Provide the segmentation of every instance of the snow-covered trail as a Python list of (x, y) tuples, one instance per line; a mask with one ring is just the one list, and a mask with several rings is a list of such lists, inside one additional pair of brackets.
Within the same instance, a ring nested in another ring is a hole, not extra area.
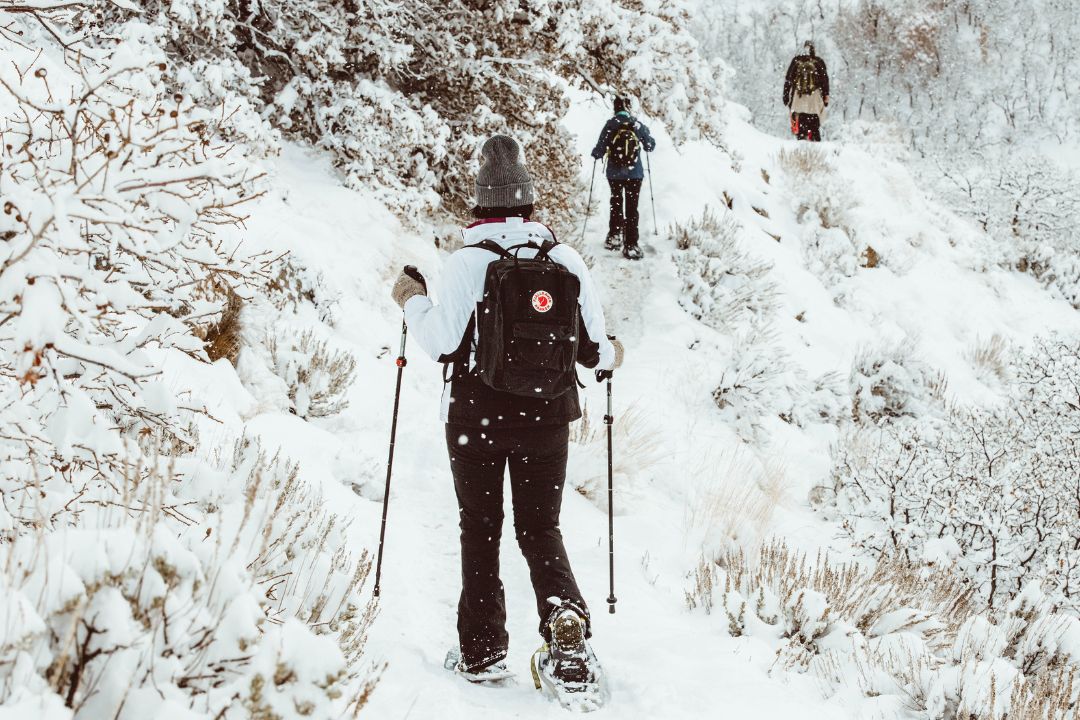
[[(732, 714), (786, 719), (796, 713), (805, 718), (837, 717), (835, 710), (806, 703), (813, 689), (801, 678), (798, 691), (764, 673), (773, 658), (770, 650), (752, 641), (741, 644), (723, 636), (715, 619), (687, 612), (683, 595), (688, 554), (681, 528), (686, 477), (669, 477), (669, 484), (616, 520), (617, 613), (608, 613), (606, 509), (569, 490), (565, 498), (561, 525), (575, 570), (594, 617), (594, 647), (606, 669), (613, 698), (596, 718), (715, 717), (719, 705)], [(538, 644), (533, 597), (525, 564), (515, 544), (509, 519), (503, 530), (502, 574), (506, 589), (511, 644), (509, 666), (519, 674), (513, 687), (475, 687), (442, 670), (444, 652), (454, 643), (459, 566), (456, 508), (440, 423), (430, 394), (424, 409), (402, 421), (408, 429), (398, 447), (384, 573), (381, 617), (373, 632), (371, 647), (390, 664), (368, 710), (373, 718), (394, 717), (564, 717), (564, 711), (535, 693), (528, 672), (529, 656)], [(628, 363), (615, 379), (616, 415), (630, 404), (646, 406), (658, 426), (678, 432), (671, 422), (684, 410), (669, 406), (673, 418), (664, 419), (662, 409), (670, 399), (669, 379), (655, 377), (670, 363), (678, 317), (668, 325), (652, 319), (679, 312), (670, 285), (676, 281), (668, 257), (670, 249), (658, 245), (644, 262), (629, 263), (601, 248), (605, 222), (600, 221), (587, 239), (587, 250), (594, 256), (594, 275), (605, 292), (610, 326), (627, 343)], [(594, 418), (602, 414), (604, 389), (591, 382), (584, 398)], [(411, 363), (407, 372), (432, 374), (430, 362)], [(413, 380), (431, 394), (435, 389), (422, 377)], [(583, 472), (571, 462), (570, 476)]]
[[(694, 338), (677, 303), (678, 282), (667, 247), (652, 235), (651, 217), (643, 217), (643, 239), (654, 247), (647, 259), (633, 265), (604, 250), (606, 189), (599, 188), (586, 249), (595, 259), (595, 277), (603, 289), (610, 327), (626, 342), (628, 360), (615, 382), (616, 416), (636, 406), (667, 448), (654, 472), (627, 488), (617, 476), (616, 560), (617, 614), (608, 614), (606, 508), (568, 489), (561, 523), (575, 571), (595, 619), (594, 645), (609, 677), (613, 700), (597, 718), (715, 717), (718, 705), (736, 716), (824, 718), (839, 715), (816, 694), (810, 679), (765, 674), (774, 657), (764, 642), (726, 637), (724, 618), (685, 610), (686, 575), (700, 550), (684, 539), (683, 523), (689, 476), (676, 470), (692, 461), (687, 437), (698, 425), (680, 399), (695, 397), (686, 388), (688, 347)], [(442, 370), (410, 343), (402, 394), (379, 615), (369, 640), (369, 657), (387, 668), (363, 715), (371, 718), (563, 717), (564, 711), (535, 692), (528, 673), (529, 656), (539, 643), (531, 586), (508, 519), (503, 532), (502, 574), (506, 590), (511, 642), (509, 665), (519, 674), (515, 685), (499, 688), (474, 687), (442, 669), (443, 654), (454, 644), (459, 571), (457, 512), (438, 410)], [(278, 163), (279, 185), (288, 191), (269, 212), (256, 213), (248, 228), (270, 246), (287, 247), (339, 292), (332, 340), (357, 354), (360, 372), (345, 414), (313, 424), (268, 411), (251, 418), (249, 427), (276, 443), (300, 462), (303, 476), (322, 485), (326, 501), (353, 520), (354, 547), (376, 549), (390, 420), (400, 316), (388, 299), (389, 273), (407, 262), (437, 276), (440, 255), (427, 241), (402, 241), (403, 232), (378, 206), (339, 186), (319, 157), (291, 148)], [(570, 480), (603, 472), (604, 457), (584, 458), (571, 456)], [(583, 399), (595, 419), (603, 414), (604, 388), (591, 381)], [(709, 433), (699, 430), (698, 442), (708, 442)], [(658, 184), (658, 210), (666, 203)]]

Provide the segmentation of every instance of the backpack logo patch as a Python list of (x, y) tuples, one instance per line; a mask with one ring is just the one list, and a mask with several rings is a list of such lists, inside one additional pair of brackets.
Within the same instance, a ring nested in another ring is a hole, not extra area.
[(550, 293), (543, 290), (539, 290), (534, 293), (532, 297), (532, 306), (537, 312), (544, 313), (548, 312), (553, 307), (553, 299)]

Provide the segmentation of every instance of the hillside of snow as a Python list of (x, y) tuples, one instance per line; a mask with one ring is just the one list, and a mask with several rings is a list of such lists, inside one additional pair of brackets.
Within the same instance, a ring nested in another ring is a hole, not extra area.
[[(729, 118), (729, 142), (739, 153), (737, 170), (722, 153), (704, 144), (674, 149), (660, 128), (652, 162), (659, 234), (653, 234), (651, 210), (641, 206), (647, 259), (631, 264), (602, 249), (606, 189), (597, 190), (584, 247), (603, 292), (610, 325), (627, 347), (627, 358), (614, 383), (616, 417), (631, 419), (619, 427), (615, 446), (617, 613), (606, 613), (606, 505), (595, 484), (603, 481), (605, 459), (600, 441), (573, 446), (570, 479), (579, 492), (566, 495), (562, 526), (579, 580), (594, 612), (596, 649), (610, 678), (613, 699), (603, 718), (711, 717), (719, 701), (729, 712), (771, 717), (862, 717), (860, 706), (824, 697), (813, 681), (771, 670), (775, 651), (759, 638), (728, 638), (725, 618), (688, 612), (684, 597), (695, 562), (705, 549), (737, 540), (749, 548), (777, 534), (800, 549), (845, 551), (833, 527), (808, 510), (808, 492), (827, 477), (836, 430), (823, 422), (798, 427), (775, 416), (762, 418), (759, 433), (747, 441), (710, 395), (731, 369), (736, 337), (691, 318), (669, 227), (692, 221), (706, 207), (735, 222), (745, 251), (772, 266), (766, 277), (776, 286), (773, 351), (785, 355), (792, 373), (814, 377), (834, 372), (846, 379), (854, 358), (867, 349), (901, 345), (947, 376), (949, 398), (983, 398), (991, 393), (968, 358), (971, 346), (995, 334), (1021, 345), (1044, 331), (1080, 329), (1080, 315), (1023, 275), (984, 267), (978, 231), (926, 196), (900, 163), (854, 148), (825, 144), (819, 150), (832, 169), (829, 180), (857, 237), (881, 257), (878, 265), (824, 281), (809, 244), (816, 222), (798, 216), (805, 189), (781, 167), (780, 153), (795, 151), (795, 143), (762, 134), (736, 116)], [(249, 429), (299, 462), (302, 476), (321, 486), (328, 502), (352, 517), (351, 543), (375, 552), (401, 318), (389, 297), (390, 280), (402, 265), (414, 264), (427, 274), (437, 298), (442, 253), (425, 233), (406, 230), (379, 203), (341, 187), (320, 156), (292, 146), (272, 167), (272, 191), (251, 213), (244, 235), (264, 247), (287, 252), (315, 275), (333, 311), (329, 319), (309, 309), (295, 319), (357, 357), (359, 379), (349, 394), (349, 409), (336, 418), (308, 423), (265, 403), (257, 360), (241, 357), (238, 370), (249, 391), (235, 407)], [(438, 414), (442, 369), (409, 344), (390, 504), (382, 594), (368, 649), (370, 660), (387, 666), (365, 712), (372, 717), (470, 717), (479, 712), (500, 717), (559, 717), (562, 712), (532, 691), (526, 663), (536, 644), (527, 569), (504, 532), (503, 571), (510, 613), (511, 665), (521, 676), (512, 688), (473, 688), (442, 670), (442, 657), (453, 644), (458, 587), (457, 514)], [(727, 492), (768, 472), (781, 473), (776, 511), (765, 526), (695, 516), (693, 509), (709, 492)], [(566, 120), (584, 158), (607, 109), (585, 97)], [(594, 433), (603, 409), (602, 387), (590, 382), (584, 398)], [(582, 184), (592, 169), (583, 159)], [(851, 248), (853, 263), (866, 248)]]

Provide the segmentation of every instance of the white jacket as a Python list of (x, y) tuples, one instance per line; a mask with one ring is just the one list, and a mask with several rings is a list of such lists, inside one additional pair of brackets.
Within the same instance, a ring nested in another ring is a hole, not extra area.
[[(446, 262), (436, 286), (438, 303), (423, 295), (414, 296), (405, 303), (404, 311), (409, 333), (432, 359), (437, 361), (459, 349), (471, 316), (482, 299), (488, 265), (498, 259), (496, 255), (483, 249), (462, 248), (452, 254)], [(575, 274), (580, 280), (579, 303), (586, 330), (590, 339), (599, 345), (599, 369), (613, 369), (616, 351), (607, 337), (603, 310), (589, 271), (580, 255), (568, 245), (558, 244), (548, 256)], [(465, 245), (472, 245), (490, 238), (505, 249), (532, 241), (537, 245), (554, 238), (552, 231), (543, 224), (512, 217), (495, 221), (481, 221), (461, 230)], [(449, 398), (448, 387), (443, 399), (443, 420), (447, 421)], [(521, 258), (533, 257), (537, 251), (530, 247), (519, 250)]]
[(821, 90), (817, 89), (808, 95), (798, 95), (793, 93), (790, 108), (791, 112), (797, 113), (818, 115), (822, 120), (824, 119), (825, 105)]

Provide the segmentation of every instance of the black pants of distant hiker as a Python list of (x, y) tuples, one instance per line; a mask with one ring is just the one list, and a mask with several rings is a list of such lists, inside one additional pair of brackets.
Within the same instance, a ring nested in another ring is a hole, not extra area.
[(798, 127), (797, 139), (817, 142), (821, 142), (820, 127), (820, 116), (816, 114), (795, 113)]
[(609, 179), (611, 193), (609, 227), (608, 236), (614, 236), (621, 235), (624, 243), (630, 245), (636, 245), (639, 237), (639, 214), (638, 207), (642, 180), (621, 180)]
[(499, 575), (499, 553), (503, 514), (504, 471), (509, 464), (514, 523), (518, 544), (528, 564), (540, 619), (540, 634), (545, 635), (545, 620), (553, 608), (547, 599), (553, 596), (585, 606), (570, 566), (559, 526), (559, 521), (568, 452), (568, 425), (497, 429), (477, 428), (446, 424), (446, 437), (460, 513), (462, 576), (462, 589), (458, 609), (458, 630), (462, 657), (468, 670), (476, 670), (505, 658), (508, 645), (504, 591)]

